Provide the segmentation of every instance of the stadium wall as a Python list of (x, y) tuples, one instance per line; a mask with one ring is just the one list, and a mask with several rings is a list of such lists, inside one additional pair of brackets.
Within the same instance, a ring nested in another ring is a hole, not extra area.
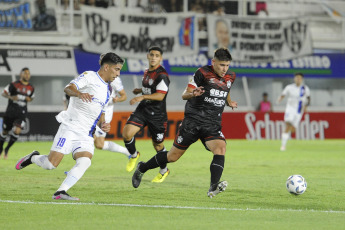
[[(284, 114), (280, 112), (269, 113), (253, 112), (225, 112), (223, 115), (222, 131), (225, 137), (229, 139), (238, 139), (259, 140), (264, 139), (269, 140), (280, 139), (281, 134), (284, 127), (284, 123), (283, 118)], [(311, 112), (304, 115), (300, 124), (299, 128), (293, 138), (307, 140), (322, 139), (341, 139), (345, 138), (345, 112)], [(52, 141), (58, 129), (59, 123), (55, 120), (56, 113), (50, 113), (34, 112), (28, 114), (27, 124), (20, 136), (20, 141)], [(122, 140), (122, 130), (131, 112), (115, 112), (111, 124), (111, 131), (107, 134), (107, 139), (114, 140)], [(184, 116), (183, 112), (168, 112), (168, 118), (166, 139), (174, 139), (179, 126), (182, 121)], [(146, 128), (137, 134), (137, 139), (150, 139), (150, 134)], [(1, 132), (4, 113), (0, 113), (0, 132)]]

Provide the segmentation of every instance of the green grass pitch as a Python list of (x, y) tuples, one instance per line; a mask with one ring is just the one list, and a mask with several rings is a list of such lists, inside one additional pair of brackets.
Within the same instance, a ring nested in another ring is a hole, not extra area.
[[(171, 171), (165, 182), (160, 184), (151, 183), (151, 179), (156, 175), (158, 169), (152, 170), (146, 173), (139, 188), (135, 190), (131, 184), (132, 173), (125, 172), (126, 156), (116, 153), (96, 150), (91, 166), (80, 181), (68, 192), (73, 196), (80, 197), (80, 202), (54, 201), (50, 199), (65, 177), (64, 172), (69, 170), (75, 163), (70, 154), (66, 156), (56, 170), (48, 171), (32, 165), (20, 171), (13, 169), (17, 160), (35, 149), (44, 154), (48, 153), (52, 142), (17, 143), (12, 147), (8, 160), (0, 159), (0, 229), (158, 229), (309, 229), (345, 229), (345, 140), (306, 141), (289, 140), (286, 152), (279, 152), (280, 141), (262, 141), (228, 140), (225, 168), (222, 179), (230, 182), (227, 190), (212, 199), (207, 197), (210, 177), (209, 166), (213, 155), (204, 149), (200, 141), (192, 145), (178, 162), (168, 165)], [(307, 191), (303, 195), (297, 196), (289, 194), (285, 187), (285, 181), (291, 174), (300, 174), (305, 177), (308, 183)], [(154, 153), (151, 141), (137, 141), (137, 147), (142, 155), (140, 160), (147, 161)], [(172, 146), (172, 141), (165, 141), (168, 149)]]

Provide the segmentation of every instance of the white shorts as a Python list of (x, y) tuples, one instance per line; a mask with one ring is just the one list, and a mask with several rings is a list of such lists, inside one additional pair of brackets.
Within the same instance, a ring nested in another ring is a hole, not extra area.
[(296, 108), (288, 107), (287, 107), (285, 111), (284, 117), (284, 121), (289, 123), (293, 125), (296, 129), (297, 128), (301, 120), (303, 113), (298, 113)]
[(94, 141), (93, 137), (87, 136), (88, 135), (78, 133), (70, 129), (67, 125), (61, 124), (54, 138), (54, 141), (50, 150), (65, 154), (66, 155), (72, 153), (73, 155), (78, 152), (88, 152), (92, 154), (93, 156), (94, 152)]

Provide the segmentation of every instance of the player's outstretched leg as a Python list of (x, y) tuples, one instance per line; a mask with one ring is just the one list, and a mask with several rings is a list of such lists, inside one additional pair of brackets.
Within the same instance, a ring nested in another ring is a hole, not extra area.
[(55, 193), (54, 194), (52, 198), (56, 200), (72, 200), (76, 201), (80, 200), (79, 198), (70, 196), (66, 191), (58, 191)]
[(33, 151), (33, 152), (29, 154), (18, 160), (18, 161), (15, 166), (15, 169), (20, 170), (26, 167), (31, 164), (32, 164), (32, 160), (31, 162), (32, 157), (36, 155), (40, 155), (41, 154), (37, 151)]
[(3, 150), (3, 146), (6, 139), (7, 135), (5, 135), (2, 133), (0, 133), (0, 157), (1, 155)]
[(134, 188), (138, 188), (141, 182), (142, 178), (144, 174), (144, 173), (141, 172), (139, 168), (141, 167), (139, 166), (145, 163), (143, 162), (139, 162), (135, 171), (132, 177), (132, 184)]
[(282, 134), (282, 138), (281, 143), (280, 151), (285, 151), (286, 149), (286, 145), (288, 140), (290, 136), (290, 133), (283, 132)]
[(4, 155), (5, 153), (4, 158), (6, 159), (8, 155), (9, 151), (9, 150), (14, 143), (18, 140), (19, 136), (18, 134), (13, 133), (10, 135), (10, 139), (5, 149), (4, 150)]
[(134, 188), (135, 188), (139, 187), (143, 174), (147, 171), (155, 168), (160, 167), (160, 165), (168, 164), (167, 155), (168, 152), (164, 151), (166, 152), (159, 152), (148, 161), (146, 163), (142, 162), (139, 162), (136, 170), (133, 175), (132, 180), (132, 184)]
[(52, 198), (58, 200), (79, 200), (78, 198), (72, 197), (71, 196), (67, 194), (67, 192), (70, 188), (76, 184), (79, 179), (83, 176), (85, 172), (91, 165), (91, 159), (88, 157), (80, 157), (76, 159), (76, 163), (74, 167), (69, 171), (66, 178), (61, 185), (57, 191), (53, 196)]
[(121, 146), (114, 142), (110, 141), (105, 141), (102, 149), (105, 150), (106, 150), (114, 152), (118, 152), (123, 154), (127, 156), (128, 157), (132, 156), (131, 155), (125, 147)]
[(131, 155), (130, 154), (129, 160), (126, 166), (126, 171), (131, 172), (135, 167), (136, 163), (140, 156), (140, 153), (136, 150), (135, 143), (135, 137), (133, 137), (128, 141), (124, 139), (124, 142), (126, 147), (128, 151)]
[(217, 194), (222, 192), (225, 191), (226, 187), (227, 187), (228, 183), (227, 181), (222, 181), (215, 184), (211, 185), (207, 194), (209, 198), (210, 197), (211, 198), (217, 195)]
[[(156, 183), (162, 183), (170, 173), (170, 171), (167, 167), (167, 164), (165, 164), (160, 166), (160, 169), (157, 175), (153, 179), (151, 182)], [(157, 155), (160, 152), (167, 152), (166, 148), (164, 146), (163, 149), (159, 151), (157, 151)]]

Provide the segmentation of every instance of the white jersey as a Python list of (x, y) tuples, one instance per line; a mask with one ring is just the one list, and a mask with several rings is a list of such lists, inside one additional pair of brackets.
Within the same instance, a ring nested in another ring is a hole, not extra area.
[(104, 113), (104, 109), (108, 102), (110, 98), (110, 90), (109, 84), (102, 79), (97, 72), (90, 71), (86, 71), (75, 79), (70, 82), (76, 85), (77, 89), (82, 93), (89, 93), (92, 97), (92, 102), (84, 102), (77, 97), (71, 97), (67, 111), (63, 111), (58, 114), (56, 118), (59, 122), (64, 124), (82, 135), (87, 135), (92, 137), (98, 122), (102, 113)]
[(308, 86), (301, 84), (303, 85), (297, 86), (297, 85), (293, 83), (294, 84), (290, 84), (285, 87), (282, 93), (283, 96), (287, 97), (287, 108), (285, 109), (294, 110), (298, 113), (303, 113), (303, 107), (306, 103), (307, 101), (307, 97), (311, 96), (310, 95), (310, 90)]

